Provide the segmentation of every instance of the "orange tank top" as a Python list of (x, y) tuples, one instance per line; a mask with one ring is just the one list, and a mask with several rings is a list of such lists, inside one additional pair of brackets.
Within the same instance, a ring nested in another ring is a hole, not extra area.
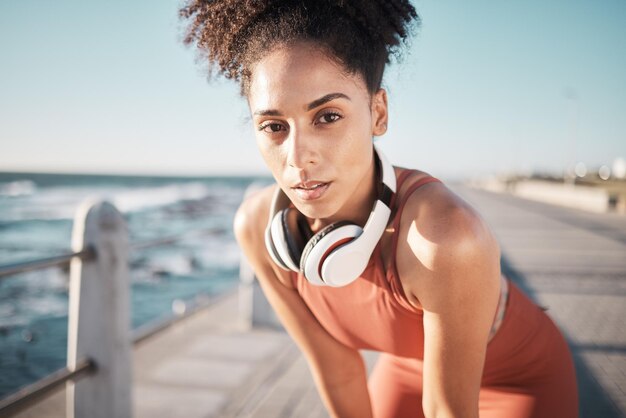
[[(336, 339), (347, 346), (357, 349), (373, 350), (411, 359), (423, 360), (424, 344), (423, 311), (411, 305), (405, 297), (395, 264), (401, 213), (410, 195), (421, 186), (438, 180), (432, 177), (423, 178), (408, 186), (405, 192), (401, 190), (402, 184), (414, 171), (405, 169), (398, 177), (398, 191), (402, 192), (399, 199), (392, 199), (392, 223), (394, 230), (391, 239), (392, 249), (386, 272), (378, 243), (365, 270), (359, 278), (346, 286), (336, 288), (311, 285), (300, 273), (292, 273), (293, 284), (313, 314), (324, 328)], [(505, 285), (502, 289), (498, 310), (504, 316), (494, 318), (494, 325), (500, 323), (496, 333), (488, 342), (483, 373), (482, 385), (519, 385), (523, 382), (535, 382), (555, 365), (553, 359), (568, 354), (567, 344), (549, 317), (514, 284), (502, 276)]]
[[(348, 285), (337, 288), (311, 285), (300, 273), (292, 273), (292, 280), (296, 289), (319, 322), (332, 336), (342, 343), (353, 348), (380, 351), (404, 357), (423, 358), (423, 312), (412, 306), (406, 298), (396, 270), (395, 260), (402, 209), (413, 192), (425, 184), (440, 181), (433, 177), (425, 177), (410, 185), (399, 200), (395, 194), (391, 204), (393, 216), (391, 220), (394, 230), (391, 240), (392, 249), (387, 271), (385, 270), (380, 251), (380, 243), (376, 247), (365, 270), (359, 278)], [(398, 176), (397, 191), (401, 190), (402, 184), (415, 171), (405, 170)]]

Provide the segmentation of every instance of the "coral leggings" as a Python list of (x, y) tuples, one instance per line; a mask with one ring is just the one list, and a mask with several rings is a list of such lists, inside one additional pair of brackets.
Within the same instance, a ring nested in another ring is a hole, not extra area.
[[(578, 418), (578, 397), (574, 367), (566, 342), (550, 318), (539, 309), (529, 310), (525, 298), (514, 286), (507, 316), (494, 340), (488, 345), (484, 371), (479, 397), (479, 417), (485, 418)], [(424, 417), (421, 404), (423, 363), (421, 359), (400, 357), (387, 353), (381, 353), (368, 382), (372, 405), (375, 418), (402, 418)], [(530, 327), (532, 331), (520, 341), (519, 336)], [(511, 346), (512, 340), (518, 340), (524, 348)]]
[[(479, 418), (564, 418), (577, 417), (576, 401), (572, 402), (572, 395), (576, 395), (570, 390), (563, 391), (561, 384), (552, 385), (546, 383), (531, 387), (518, 388), (514, 387), (483, 387), (480, 392), (479, 399)], [(406, 358), (398, 358), (392, 355), (382, 353), (370, 378), (369, 389), (372, 400), (372, 405), (375, 418), (407, 418), (424, 417), (421, 402), (422, 385), (421, 374), (417, 374), (415, 370), (421, 370), (422, 362), (411, 358), (408, 365)]]

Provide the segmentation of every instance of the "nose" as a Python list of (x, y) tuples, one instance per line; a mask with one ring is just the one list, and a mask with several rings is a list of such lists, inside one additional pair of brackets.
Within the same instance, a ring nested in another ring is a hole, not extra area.
[(315, 141), (300, 130), (292, 129), (288, 141), (288, 152), (287, 161), (289, 166), (300, 169), (304, 169), (311, 165), (317, 164), (319, 157), (315, 147)]

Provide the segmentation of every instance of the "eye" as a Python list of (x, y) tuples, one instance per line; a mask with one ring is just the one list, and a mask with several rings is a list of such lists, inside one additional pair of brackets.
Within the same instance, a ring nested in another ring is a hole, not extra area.
[(276, 133), (286, 129), (283, 125), (283, 124), (275, 122), (270, 121), (259, 125), (258, 129), (259, 131), (263, 131), (267, 133)]
[(319, 116), (316, 121), (316, 124), (320, 123), (323, 124), (328, 124), (336, 122), (341, 119), (342, 119), (342, 116), (338, 113), (333, 111), (329, 111)]

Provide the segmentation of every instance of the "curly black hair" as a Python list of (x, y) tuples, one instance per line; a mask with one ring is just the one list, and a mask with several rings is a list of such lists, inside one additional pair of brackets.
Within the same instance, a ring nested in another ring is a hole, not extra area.
[(412, 29), (419, 25), (420, 18), (409, 1), (393, 0), (187, 0), (179, 12), (180, 18), (189, 21), (184, 39), (184, 44), (197, 46), (202, 57), (208, 60), (210, 73), (216, 72), (240, 83), (242, 96), (248, 93), (252, 65), (272, 48), (300, 41), (310, 42), (318, 46), (343, 65), (348, 72), (362, 75), (370, 93), (377, 91), (380, 87), (385, 66), (392, 54), (398, 56), (402, 45), (406, 42)]

